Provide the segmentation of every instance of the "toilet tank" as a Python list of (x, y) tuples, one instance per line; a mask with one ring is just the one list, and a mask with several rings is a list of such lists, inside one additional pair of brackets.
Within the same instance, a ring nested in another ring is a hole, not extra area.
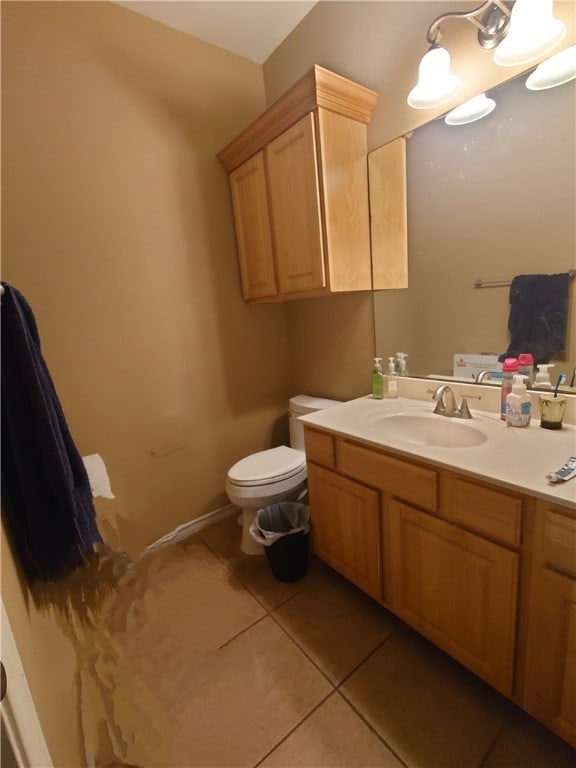
[(304, 452), (305, 448), (304, 443), (304, 425), (298, 419), (298, 417), (306, 414), (315, 412), (341, 403), (342, 401), (320, 398), (304, 395), (297, 395), (289, 400), (289, 417), (290, 447)]

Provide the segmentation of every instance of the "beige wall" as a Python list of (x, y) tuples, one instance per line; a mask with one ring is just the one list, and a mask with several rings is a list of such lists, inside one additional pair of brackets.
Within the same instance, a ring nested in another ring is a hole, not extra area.
[[(100, 529), (132, 554), (180, 524), (226, 504), (224, 486), (226, 470), (235, 460), (280, 438), (275, 422), (283, 417), (289, 392), (287, 332), (284, 305), (248, 306), (241, 299), (227, 178), (214, 155), (265, 107), (262, 67), (109, 3), (2, 3), (2, 225), (2, 278), (22, 291), (36, 314), (46, 358), (80, 453), (101, 453), (107, 465), (116, 499), (97, 503)], [(78, 766), (80, 744), (73, 650), (48, 613), (37, 610), (17, 575), (9, 548), (3, 540), (2, 587), (8, 613), (56, 766)]]
[[(368, 147), (372, 150), (434, 118), (451, 106), (428, 110), (413, 110), (406, 105), (406, 96), (416, 81), (419, 61), (427, 48), (426, 33), (431, 21), (447, 11), (477, 9), (479, 2), (441, 2), (369, 1), (353, 0), (349, 2), (320, 2), (264, 64), (267, 103), (271, 103), (314, 64), (325, 66), (378, 92), (379, 96), (368, 131)], [(292, 370), (299, 390), (313, 389), (334, 397), (359, 396), (369, 391), (372, 358), (377, 349), (374, 335), (372, 294), (352, 294), (343, 300), (339, 297), (289, 303), (288, 310)], [(502, 68), (493, 64), (490, 51), (482, 50), (476, 41), (476, 30), (471, 23), (461, 20), (449, 20), (444, 23), (443, 44), (450, 50), (454, 70), (463, 78), (463, 88), (457, 100), (463, 100), (518, 73), (523, 68)], [(401, 350), (410, 353), (418, 348), (423, 319), (420, 310), (421, 292), (416, 290), (413, 279), (417, 261), (410, 252), (410, 287), (404, 291), (391, 291), (377, 299), (385, 308), (383, 324), (378, 327), (382, 344), (377, 353), (385, 356)], [(554, 3), (555, 14), (567, 24), (568, 31), (561, 47), (566, 47), (576, 40), (576, 4), (569, 0)], [(438, 270), (450, 270), (450, 259), (437, 265)], [(433, 323), (433, 317), (426, 316), (425, 323)]]
[[(278, 304), (247, 306), (241, 299), (227, 180), (213, 156), (264, 108), (264, 81), (270, 103), (316, 62), (380, 91), (380, 98), (369, 132), (369, 147), (375, 148), (423, 118), (405, 110), (403, 100), (423, 51), (426, 24), (452, 4), (383, 2), (321, 2), (262, 68), (108, 3), (2, 3), (3, 278), (20, 289), (31, 303), (39, 324), (45, 354), (78, 447), (83, 454), (99, 452), (106, 461), (117, 500), (97, 504), (101, 529), (133, 553), (179, 524), (223, 505), (225, 469), (236, 459), (281, 437), (286, 397), (299, 391), (345, 399), (366, 392), (375, 343), (371, 293)], [(47, 612), (37, 610), (23, 586), (3, 538), (2, 573), (4, 599), (55, 764), (77, 767), (81, 750), (72, 649)]]

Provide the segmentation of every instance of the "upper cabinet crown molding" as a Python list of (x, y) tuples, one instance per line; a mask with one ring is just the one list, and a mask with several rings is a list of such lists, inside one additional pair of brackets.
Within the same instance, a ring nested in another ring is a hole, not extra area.
[(228, 174), (259, 151), (302, 117), (320, 107), (365, 124), (369, 123), (378, 97), (377, 93), (344, 77), (322, 67), (317, 64), (298, 81), (240, 134), (216, 155)]

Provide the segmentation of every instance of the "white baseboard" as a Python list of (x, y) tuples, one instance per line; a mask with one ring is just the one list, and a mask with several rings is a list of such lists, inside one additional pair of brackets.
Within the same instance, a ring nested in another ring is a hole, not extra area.
[(215, 510), (181, 525), (172, 531), (166, 534), (145, 548), (139, 555), (139, 559), (145, 557), (154, 552), (171, 545), (177, 542), (182, 541), (197, 533), (204, 528), (234, 514), (238, 514), (239, 510), (236, 506), (230, 504)]

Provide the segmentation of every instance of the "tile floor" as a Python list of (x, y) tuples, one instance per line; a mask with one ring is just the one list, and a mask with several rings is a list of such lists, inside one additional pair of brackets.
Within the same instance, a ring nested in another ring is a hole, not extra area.
[(175, 768), (244, 766), (322, 768), (333, 767), (438, 768), (575, 768), (576, 752), (421, 637), (321, 562), (312, 557), (306, 577), (293, 584), (275, 581), (264, 557), (246, 557), (239, 551), (240, 529), (233, 516), (147, 559), (145, 575), (136, 573), (119, 592), (112, 612), (111, 633), (135, 674), (153, 695), (162, 715), (151, 720), (162, 743), (145, 764)]

